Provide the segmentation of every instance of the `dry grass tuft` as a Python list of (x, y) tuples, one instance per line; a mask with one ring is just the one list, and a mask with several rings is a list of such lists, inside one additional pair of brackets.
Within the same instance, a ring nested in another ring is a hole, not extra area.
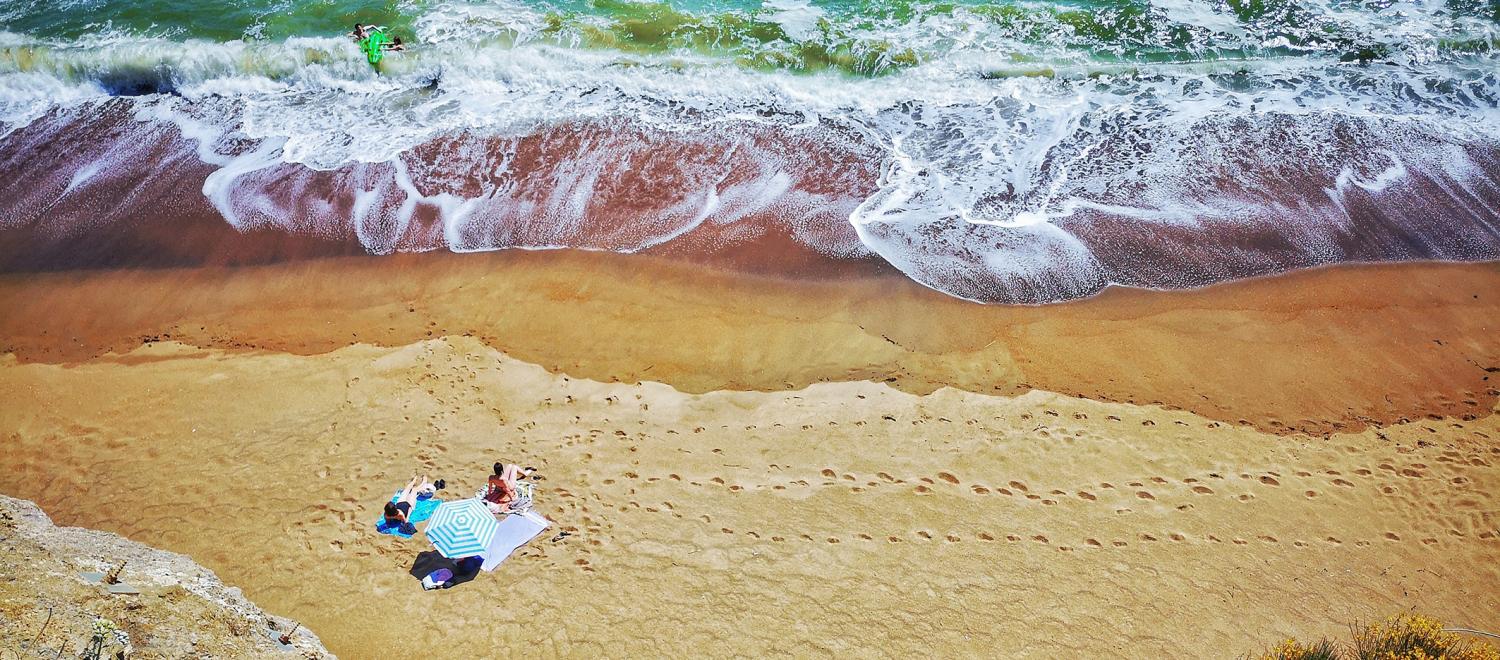
[(1404, 613), (1354, 631), (1352, 659), (1365, 660), (1500, 660), (1500, 653), (1492, 645), (1466, 638), (1456, 633), (1444, 631), (1442, 623), (1421, 615)]
[(1260, 660), (1339, 660), (1339, 653), (1338, 648), (1332, 641), (1325, 639), (1308, 644), (1304, 644), (1293, 639), (1288, 639), (1268, 650), (1260, 656)]
[(1442, 623), (1434, 619), (1413, 613), (1401, 613), (1381, 622), (1354, 628), (1350, 645), (1341, 645), (1326, 639), (1306, 644), (1290, 638), (1260, 654), (1259, 660), (1500, 660), (1500, 651), (1490, 644), (1465, 637), (1457, 633), (1445, 631)]

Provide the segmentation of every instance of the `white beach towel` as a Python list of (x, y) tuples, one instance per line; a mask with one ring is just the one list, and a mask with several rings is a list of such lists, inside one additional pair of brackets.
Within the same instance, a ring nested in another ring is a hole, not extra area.
[(482, 556), (483, 560), (482, 569), (486, 571), (493, 571), (516, 549), (537, 536), (550, 525), (550, 521), (534, 511), (508, 515), (500, 522), (494, 535)]

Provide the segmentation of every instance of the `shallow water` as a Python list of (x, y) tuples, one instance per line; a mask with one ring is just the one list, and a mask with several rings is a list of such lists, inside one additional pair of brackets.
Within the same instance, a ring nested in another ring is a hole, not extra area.
[[(1178, 288), (1332, 262), (1500, 258), (1500, 6), (1483, 2), (1291, 2), (1272, 0), (1121, 2), (621, 2), (217, 2), (33, 1), (0, 7), (0, 255), (7, 270), (39, 268), (83, 241), (104, 250), (156, 253), (172, 232), (137, 230), (146, 215), (352, 244), (367, 252), (562, 247), (675, 254), (710, 262), (759, 242), (789, 243), (824, 258), (888, 263), (922, 284), (955, 296), (990, 302), (1042, 302), (1088, 295), (1109, 283)], [(356, 21), (382, 24), (414, 45), (373, 69), (343, 34)], [(775, 272), (781, 257), (770, 253), (754, 268)]]

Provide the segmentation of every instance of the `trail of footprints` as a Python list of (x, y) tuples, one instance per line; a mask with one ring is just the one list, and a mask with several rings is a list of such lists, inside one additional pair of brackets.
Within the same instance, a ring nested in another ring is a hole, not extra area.
[[(630, 497), (636, 497), (636, 486), (669, 481), (694, 488), (724, 489), (731, 493), (843, 487), (854, 493), (891, 488), (907, 488), (915, 497), (943, 494), (1017, 502), (1023, 505), (1056, 506), (1064, 502), (1088, 506), (1116, 506), (1115, 514), (1131, 514), (1134, 506), (1171, 506), (1182, 511), (1192, 510), (1196, 497), (1227, 497), (1246, 503), (1256, 500), (1259, 489), (1297, 488), (1309, 502), (1339, 492), (1362, 492), (1372, 487), (1383, 496), (1399, 495), (1403, 479), (1423, 479), (1430, 466), (1417, 462), (1401, 465), (1386, 460), (1371, 468), (1357, 468), (1348, 475), (1329, 469), (1316, 474), (1300, 470), (1288, 476), (1273, 471), (1227, 475), (1213, 473), (1171, 481), (1159, 475), (1118, 484), (1106, 482), (1091, 488), (1035, 489), (1019, 479), (993, 483), (966, 483), (955, 473), (942, 470), (930, 476), (899, 478), (885, 471), (863, 476), (827, 467), (810, 476), (773, 483), (734, 483), (724, 477), (690, 478), (674, 472), (646, 477), (632, 470), (600, 481), (603, 486), (626, 486)], [(1064, 552), (1167, 543), (1210, 543), (1240, 546), (1283, 543), (1272, 534), (1246, 534), (1221, 538), (1212, 534), (1193, 537), (1175, 531), (1143, 530), (1128, 538), (1085, 538), (1069, 543), (1042, 534), (1018, 531), (970, 530), (939, 532), (925, 529), (893, 534), (851, 533), (840, 536), (739, 530), (720, 526), (718, 533), (773, 543), (864, 544), (936, 543), (1039, 544)], [(591, 573), (590, 550), (608, 541), (615, 526), (609, 519), (615, 510), (687, 517), (673, 502), (642, 503), (643, 498), (608, 501), (596, 492), (585, 498), (562, 488), (552, 488), (547, 497), (557, 497), (567, 511), (557, 529), (572, 534), (563, 562)], [(464, 376), (442, 384), (453, 390), (444, 396), (430, 388), (427, 393), (446, 409), (428, 416), (425, 424), (440, 437), (445, 416), (459, 413), (458, 399), (473, 397), (479, 389), (472, 384), (475, 375), (472, 369)], [(1376, 539), (1353, 539), (1354, 546), (1366, 547), (1376, 543), (1418, 542), (1428, 546), (1439, 544), (1442, 536), (1465, 538), (1463, 531), (1451, 526), (1441, 534), (1405, 534), (1387, 530)], [(1489, 467), (1486, 456), (1449, 450), (1434, 460), (1454, 466)], [(540, 557), (549, 568), (560, 563), (548, 554), (548, 542), (523, 552), (520, 557)], [(1314, 540), (1292, 539), (1289, 544), (1302, 549), (1316, 544), (1341, 545), (1347, 540), (1328, 536)], [(566, 446), (595, 441), (606, 433), (592, 428), (587, 435), (578, 434)], [(1456, 488), (1471, 487), (1468, 479), (1460, 474), (1448, 480)], [(768, 474), (790, 472), (793, 466), (771, 465)], [(1496, 540), (1495, 530), (1477, 532), (1478, 539)], [(713, 517), (705, 514), (691, 517), (712, 527)], [(351, 522), (345, 512), (336, 509), (330, 512), (346, 523)], [(429, 466), (435, 455), (418, 456)], [(1088, 419), (1084, 412), (1070, 415), (1075, 420)], [(448, 448), (432, 445), (438, 456)], [(1208, 422), (1209, 428), (1221, 428), (1222, 422)], [(1061, 417), (1048, 410), (1044, 419)], [(1141, 425), (1155, 426), (1154, 420), (1142, 420)], [(1121, 418), (1109, 414), (1108, 421), (1121, 422)], [(1038, 434), (1050, 435), (1044, 425)], [(1020, 416), (1030, 422), (1031, 414)]]
[[(1372, 481), (1381, 495), (1394, 495), (1400, 490), (1399, 479), (1423, 479), (1430, 466), (1417, 462), (1401, 466), (1388, 461), (1371, 468), (1357, 468), (1350, 475), (1329, 469), (1316, 474), (1301, 469), (1287, 476), (1275, 471), (1226, 475), (1215, 473), (1172, 481), (1158, 475), (1122, 484), (1103, 482), (1094, 489), (1036, 489), (1019, 480), (1007, 480), (1003, 485), (968, 483), (952, 472), (940, 471), (933, 475), (903, 479), (883, 471), (863, 477), (829, 467), (817, 471), (819, 479), (794, 478), (778, 483), (736, 484), (719, 475), (700, 481), (674, 473), (644, 477), (633, 470), (601, 481), (604, 486), (626, 485), (631, 497), (638, 492), (630, 483), (642, 486), (667, 481), (697, 488), (719, 488), (734, 493), (753, 491), (785, 491), (795, 489), (844, 488), (856, 493), (880, 488), (901, 487), (920, 497), (941, 492), (977, 498), (1010, 498), (1023, 505), (1054, 506), (1068, 499), (1086, 505), (1108, 504), (1116, 507), (1116, 514), (1131, 514), (1130, 504), (1170, 505), (1181, 511), (1193, 509), (1192, 499), (1204, 497), (1229, 497), (1241, 502), (1254, 501), (1257, 490), (1295, 487), (1309, 502), (1341, 490), (1358, 491), (1363, 481)], [(918, 530), (899, 534), (850, 533), (842, 536), (746, 531), (719, 526), (718, 532), (778, 543), (964, 543), (1038, 543), (1066, 553), (1081, 549), (1125, 548), (1134, 543), (1212, 543), (1239, 546), (1283, 543), (1283, 539), (1270, 534), (1248, 534), (1224, 537), (1209, 534), (1191, 538), (1177, 531), (1138, 531), (1133, 538), (1083, 538), (1074, 543), (1057, 541), (1045, 534), (983, 530), (947, 531)], [(1463, 539), (1467, 534), (1452, 526), (1442, 534), (1403, 535), (1395, 531), (1384, 531), (1378, 539), (1353, 539), (1354, 546), (1366, 547), (1378, 542), (1416, 541), (1428, 546), (1440, 543), (1440, 535)], [(633, 509), (684, 517), (670, 501), (650, 506), (633, 499), (616, 508), (623, 513)], [(1437, 460), (1465, 466), (1490, 466), (1482, 455), (1447, 451)], [(1347, 541), (1331, 535), (1315, 539), (1291, 539), (1290, 545), (1303, 549), (1317, 544), (1342, 545)], [(1471, 482), (1463, 475), (1450, 478), (1449, 485), (1462, 489)], [(768, 465), (767, 475), (792, 471), (792, 465)], [(1495, 530), (1477, 532), (1478, 539), (1497, 539)], [(712, 526), (713, 517), (704, 513), (695, 519)]]

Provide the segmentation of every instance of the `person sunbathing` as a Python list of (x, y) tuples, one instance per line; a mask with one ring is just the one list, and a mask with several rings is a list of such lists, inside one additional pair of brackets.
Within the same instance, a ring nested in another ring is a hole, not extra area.
[(498, 462), (493, 465), (494, 474), (489, 477), (483, 498), (492, 513), (498, 514), (511, 511), (520, 499), (519, 486), (519, 479), (528, 476), (532, 473), (532, 469), (524, 469), (517, 465)]
[(399, 494), (395, 502), (386, 502), (384, 506), (384, 518), (387, 526), (398, 529), (402, 534), (412, 534), (416, 533), (416, 527), (407, 520), (420, 492), (433, 493), (438, 487), (427, 481), (425, 476), (420, 478), (413, 476), (411, 480)]

